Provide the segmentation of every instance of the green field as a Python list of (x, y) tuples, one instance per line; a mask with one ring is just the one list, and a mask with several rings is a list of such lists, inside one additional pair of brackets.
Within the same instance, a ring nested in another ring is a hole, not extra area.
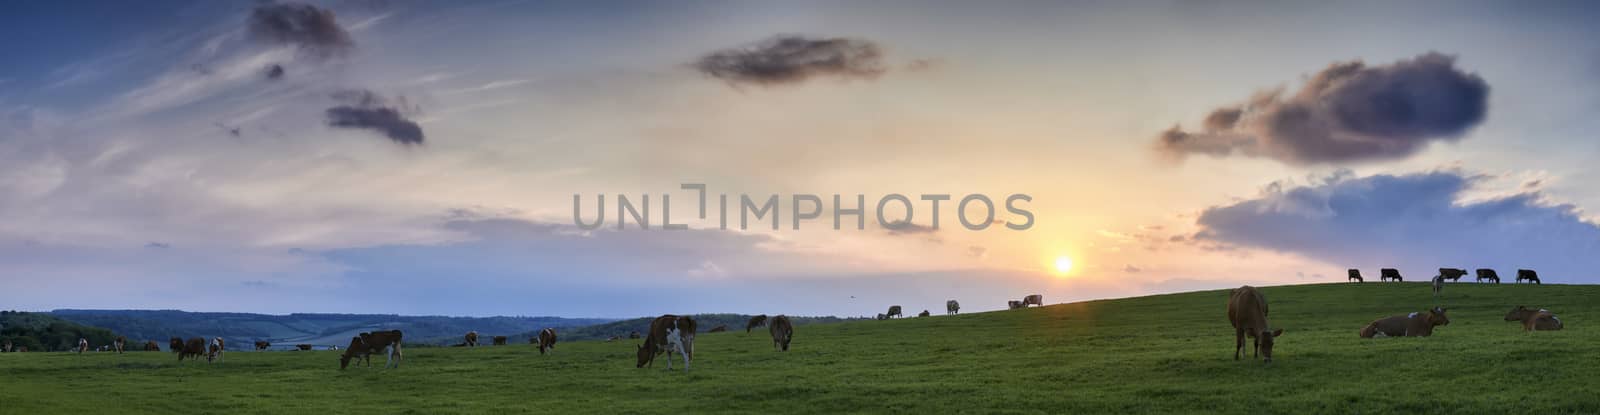
[[(691, 373), (634, 367), (634, 341), (561, 343), (555, 355), (541, 356), (528, 344), (501, 347), (408, 349), (401, 369), (364, 368), (338, 371), (337, 352), (229, 352), (222, 363), (178, 363), (170, 353), (86, 354), (50, 353), (0, 354), (0, 413), (357, 413), (945, 413), (1441, 413), (1600, 413), (1600, 334), (1591, 323), (1600, 311), (1600, 286), (1449, 284), (1441, 301), (1453, 322), (1429, 338), (1358, 339), (1356, 330), (1374, 318), (1424, 309), (1436, 303), (1425, 283), (1368, 283), (1265, 287), (1273, 325), (1284, 328), (1272, 364), (1232, 359), (1233, 333), (1225, 317), (1226, 290), (1055, 305), (1030, 310), (799, 326), (791, 352), (774, 352), (766, 333), (700, 333)], [(1526, 334), (1501, 316), (1518, 304), (1552, 309), (1567, 323), (1564, 331)]]

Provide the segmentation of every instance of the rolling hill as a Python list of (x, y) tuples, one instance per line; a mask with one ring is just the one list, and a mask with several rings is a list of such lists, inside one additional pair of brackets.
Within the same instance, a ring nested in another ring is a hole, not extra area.
[[(1225, 318), (1226, 290), (1061, 304), (1021, 310), (877, 321), (856, 321), (798, 326), (791, 352), (775, 352), (766, 333), (700, 333), (691, 372), (667, 371), (659, 359), (651, 369), (634, 368), (635, 341), (562, 342), (552, 354), (542, 356), (526, 343), (503, 347), (407, 349), (400, 369), (364, 368), (338, 371), (334, 352), (232, 354), (220, 364), (177, 362), (168, 354), (132, 353), (126, 355), (42, 353), (0, 355), (0, 403), (20, 413), (89, 411), (109, 407), (140, 413), (197, 411), (259, 413), (306, 412), (529, 413), (1239, 413), (1351, 414), (1600, 413), (1600, 397), (1591, 389), (1600, 382), (1600, 328), (1600, 286), (1450, 284), (1437, 300), (1422, 283), (1369, 283), (1265, 287), (1273, 325), (1284, 329), (1271, 364), (1233, 358), (1233, 332)], [(1422, 310), (1436, 304), (1449, 308), (1450, 323), (1426, 338), (1358, 339), (1356, 330), (1374, 318)], [(1564, 331), (1526, 333), (1501, 317), (1516, 304), (1550, 308), (1568, 325)]]
[(247, 349), (256, 340), (270, 341), (275, 349), (286, 350), (297, 344), (311, 344), (319, 346), (346, 345), (354, 334), (365, 331), (399, 329), (404, 331), (408, 343), (440, 345), (459, 341), (464, 333), (474, 330), (489, 336), (523, 333), (549, 327), (561, 328), (599, 324), (613, 321), (609, 319), (543, 317), (467, 317), (411, 316), (373, 314), (312, 314), (302, 313), (283, 315), (240, 313), (191, 312), (172, 310), (82, 310), (63, 309), (51, 311), (49, 315), (83, 324), (105, 328), (134, 340), (156, 340), (164, 346), (168, 337), (224, 337), (231, 349)]

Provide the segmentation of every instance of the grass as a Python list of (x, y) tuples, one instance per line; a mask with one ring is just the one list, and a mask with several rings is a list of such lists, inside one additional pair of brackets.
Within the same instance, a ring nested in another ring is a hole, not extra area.
[[(561, 343), (555, 355), (540, 356), (532, 346), (408, 349), (401, 369), (384, 371), (379, 357), (372, 368), (337, 369), (337, 352), (229, 352), (224, 363), (178, 363), (170, 353), (88, 354), (46, 353), (0, 354), (0, 408), (6, 413), (168, 412), (235, 413), (609, 413), (1329, 413), (1333, 414), (1600, 413), (1599, 332), (1590, 324), (1600, 312), (1600, 286), (1450, 284), (1438, 302), (1423, 283), (1370, 283), (1265, 287), (1273, 325), (1284, 328), (1272, 364), (1232, 359), (1233, 333), (1225, 318), (1226, 290), (1054, 305), (1043, 308), (897, 320), (799, 326), (791, 352), (774, 352), (765, 333), (700, 333), (693, 372), (665, 371), (659, 358), (654, 369), (634, 369), (634, 341)], [(1452, 323), (1428, 338), (1358, 339), (1356, 330), (1377, 317), (1422, 310), (1437, 303), (1447, 306)], [(1515, 304), (1550, 308), (1568, 325), (1565, 331), (1528, 333), (1501, 318)]]

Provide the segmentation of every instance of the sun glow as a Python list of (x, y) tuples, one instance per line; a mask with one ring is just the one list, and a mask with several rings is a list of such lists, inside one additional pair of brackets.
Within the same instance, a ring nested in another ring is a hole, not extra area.
[(1066, 273), (1070, 271), (1073, 265), (1071, 258), (1064, 256), (1060, 256), (1055, 259), (1055, 267), (1058, 272), (1062, 273)]

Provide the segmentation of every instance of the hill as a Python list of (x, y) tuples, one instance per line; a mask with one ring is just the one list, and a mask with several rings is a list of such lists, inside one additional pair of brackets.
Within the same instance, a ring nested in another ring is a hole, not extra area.
[[(559, 338), (566, 340), (605, 340), (613, 336), (625, 338), (632, 332), (647, 333), (650, 323), (657, 317), (642, 317), (586, 326), (568, 328), (559, 331)], [(725, 325), (729, 331), (743, 332), (746, 325), (753, 315), (720, 313), (722, 314), (699, 314), (691, 315), (701, 332), (706, 332), (720, 325)], [(852, 319), (828, 316), (819, 317), (789, 316), (795, 326), (822, 323), (836, 323), (854, 320)], [(526, 343), (530, 336), (537, 336), (536, 330), (510, 337), (512, 343)], [(757, 332), (765, 329), (757, 328)]]
[[(116, 335), (106, 329), (78, 324), (52, 316), (48, 314), (10, 311), (0, 311), (0, 343), (9, 342), (16, 348), (26, 347), (29, 351), (59, 351), (76, 350), (79, 339), (88, 339), (91, 345), (99, 346), (112, 343)], [(126, 347), (130, 348), (138, 346), (130, 339)]]
[(548, 327), (567, 327), (592, 325), (613, 321), (609, 319), (543, 317), (482, 317), (407, 316), (376, 314), (312, 314), (302, 313), (283, 315), (240, 313), (192, 312), (172, 310), (84, 310), (63, 309), (51, 311), (50, 315), (83, 324), (107, 328), (132, 340), (156, 340), (164, 346), (168, 337), (223, 337), (231, 349), (247, 349), (258, 339), (272, 342), (274, 348), (289, 349), (295, 344), (332, 345), (344, 346), (354, 334), (365, 331), (399, 329), (405, 332), (408, 343), (440, 345), (459, 340), (464, 333), (474, 330), (486, 335), (507, 335), (532, 331)]
[[(171, 355), (150, 353), (76, 355), (39, 353), (0, 355), (0, 402), (17, 413), (90, 411), (108, 406), (134, 412), (228, 411), (250, 413), (327, 412), (516, 413), (521, 412), (598, 413), (1253, 413), (1339, 414), (1600, 413), (1600, 398), (1590, 389), (1600, 381), (1593, 362), (1600, 361), (1600, 286), (1450, 284), (1437, 302), (1425, 283), (1368, 283), (1266, 287), (1274, 325), (1284, 328), (1272, 364), (1232, 359), (1233, 333), (1225, 318), (1226, 290), (1064, 304), (1022, 310), (878, 321), (856, 321), (798, 327), (791, 352), (775, 352), (766, 333), (700, 333), (691, 372), (633, 368), (636, 341), (562, 342), (553, 354), (542, 356), (525, 343), (506, 347), (408, 349), (400, 369), (360, 368), (338, 371), (334, 352), (233, 353), (221, 364), (177, 363)], [(1377, 317), (1422, 310), (1436, 303), (1446, 306), (1452, 322), (1427, 338), (1359, 339), (1356, 330)], [(1501, 318), (1514, 305), (1545, 307), (1557, 312), (1568, 326), (1565, 331), (1526, 333)]]

